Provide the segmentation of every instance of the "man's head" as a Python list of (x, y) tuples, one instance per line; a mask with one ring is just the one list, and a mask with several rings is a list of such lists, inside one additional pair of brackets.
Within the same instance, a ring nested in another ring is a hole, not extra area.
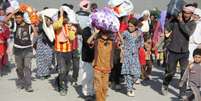
[[(69, 21), (68, 15), (67, 12), (63, 11), (63, 17), (64, 19), (63, 24), (67, 24)], [(58, 16), (60, 16), (60, 10), (58, 13)]]
[(48, 27), (53, 23), (52, 19), (46, 16), (45, 15), (45, 20), (46, 24)]
[(194, 50), (193, 54), (194, 62), (197, 63), (201, 63), (201, 49), (198, 48)]
[(95, 3), (92, 3), (90, 6), (91, 13), (92, 12), (94, 12), (98, 7), (99, 6)]
[(192, 16), (195, 9), (195, 7), (189, 4), (188, 4), (184, 6), (182, 12), (183, 20), (186, 21), (190, 20)]
[(150, 16), (150, 11), (148, 10), (144, 10), (142, 13), (143, 20), (148, 20)]
[(18, 24), (22, 24), (24, 21), (24, 16), (23, 18), (24, 14), (24, 13), (20, 11), (19, 10), (16, 14), (15, 12), (15, 17), (17, 25)]
[(197, 8), (196, 8), (193, 15), (194, 20), (197, 21), (201, 20), (201, 9)]

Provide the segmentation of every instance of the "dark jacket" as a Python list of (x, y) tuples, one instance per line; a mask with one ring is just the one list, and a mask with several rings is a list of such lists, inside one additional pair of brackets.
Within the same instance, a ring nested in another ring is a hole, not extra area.
[(170, 36), (170, 40), (171, 40), (167, 46), (167, 49), (170, 51), (178, 53), (184, 53), (189, 51), (188, 48), (189, 44), (188, 46), (189, 42), (189, 37), (191, 36), (195, 29), (196, 25), (197, 24), (193, 21), (189, 21), (185, 23), (183, 22), (179, 22), (178, 20), (175, 20), (168, 22), (165, 27), (169, 32), (172, 31), (171, 35)]
[(31, 34), (33, 30), (32, 29), (31, 25), (26, 23), (25, 23), (21, 25), (17, 25), (16, 31), (14, 33), (14, 44), (20, 46), (31, 46), (32, 45)]
[(91, 48), (89, 44), (87, 42), (88, 39), (91, 35), (91, 28), (87, 27), (83, 30), (82, 38), (83, 38), (82, 53), (82, 60), (85, 62), (93, 63), (92, 62), (94, 58), (94, 48)]

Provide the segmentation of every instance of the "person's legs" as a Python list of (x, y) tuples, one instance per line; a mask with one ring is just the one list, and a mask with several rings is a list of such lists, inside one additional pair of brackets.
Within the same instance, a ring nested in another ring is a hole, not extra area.
[(0, 54), (0, 75), (2, 76), (3, 65), (2, 61), (3, 63), (3, 56), (4, 55)]
[(87, 71), (87, 67), (88, 69), (87, 64), (87, 62), (83, 62), (83, 66), (82, 69), (83, 67), (82, 80), (82, 92), (84, 96), (88, 96), (88, 93), (87, 86), (88, 88), (87, 83), (87, 76), (88, 78)]
[(8, 57), (6, 56), (8, 56), (6, 51), (7, 49), (7, 45), (3, 44), (0, 44), (0, 75), (2, 70), (3, 72), (4, 67), (8, 62)]
[(73, 57), (72, 55), (73, 67), (73, 75), (72, 73), (73, 82), (75, 82), (76, 83), (78, 78), (79, 70), (80, 61), (79, 52), (80, 51), (76, 50), (72, 52)]
[(110, 75), (106, 73), (102, 73), (102, 98), (103, 100), (101, 101), (106, 101), (107, 94), (108, 90), (109, 76)]
[(100, 72), (95, 70), (94, 71), (94, 82), (93, 80), (94, 84), (94, 88), (96, 95), (96, 101), (105, 101), (103, 100), (103, 96), (102, 93), (103, 95), (102, 87), (103, 83), (102, 85), (102, 76)]
[(44, 55), (44, 58), (43, 63), (44, 61), (43, 65), (44, 67), (39, 68), (38, 73), (39, 71), (39, 77), (44, 77), (46, 80), (49, 76), (50, 78), (50, 70), (52, 63), (52, 54), (50, 55), (51, 54), (47, 55)]
[(146, 65), (141, 65), (141, 76), (142, 80), (145, 80), (147, 76), (145, 70), (146, 72)]
[(50, 69), (49, 68), (51, 67), (51, 63), (52, 61), (50, 57), (50, 54), (49, 56), (45, 54), (42, 54), (36, 53), (36, 62), (37, 66), (36, 77), (40, 79), (45, 79), (45, 76), (51, 75), (48, 73), (50, 73)]
[(24, 50), (26, 51), (24, 55), (25, 55), (24, 62), (24, 73), (25, 87), (27, 91), (32, 91), (31, 84), (31, 67), (32, 63), (33, 53), (32, 49), (27, 49), (29, 50)]
[(85, 96), (93, 96), (94, 92), (93, 87), (93, 71), (92, 64), (87, 62), (83, 62), (83, 71), (82, 86), (82, 91)]
[(121, 72), (121, 68), (122, 64), (120, 62), (120, 56), (121, 50), (119, 49), (115, 49), (115, 52), (114, 55), (115, 53), (114, 58), (114, 66), (112, 75), (111, 75), (115, 84), (118, 85), (120, 84)]
[(133, 86), (134, 82), (133, 81), (133, 77), (130, 75), (124, 75), (126, 83), (127, 89), (128, 92), (133, 90)]
[(24, 65), (24, 60), (23, 56), (17, 55), (15, 55), (15, 59), (16, 67), (17, 67), (16, 71), (18, 78), (16, 82), (16, 86), (19, 88), (24, 88), (24, 67), (23, 63)]
[(200, 90), (196, 85), (191, 85), (191, 89), (194, 95), (195, 99), (195, 101), (201, 101)]
[(54, 68), (55, 70), (57, 67), (57, 61), (56, 57), (57, 57), (56, 53), (53, 49), (52, 54), (52, 60), (51, 61)]
[(52, 64), (52, 60), (53, 56), (52, 55), (52, 51), (51, 50), (49, 51), (45, 54), (42, 56), (44, 56), (42, 61), (44, 62), (43, 66), (45, 67), (40, 67), (42, 68), (38, 71), (41, 71), (41, 75), (38, 76), (42, 76), (42, 78), (47, 79), (49, 76), (50, 78), (51, 73), (50, 73), (53, 68), (51, 68)]
[(64, 56), (64, 53), (58, 52), (56, 53), (57, 57), (58, 69), (59, 76), (58, 74), (58, 85), (59, 91), (63, 97), (63, 95), (66, 95), (67, 91), (66, 93), (67, 88), (65, 84), (66, 80), (65, 82), (66, 78), (66, 72), (67, 72), (66, 68), (66, 64)]
[(134, 96), (134, 90), (133, 86), (134, 82), (133, 77), (132, 75), (124, 75), (125, 81), (126, 81), (127, 93), (128, 96)]
[(167, 57), (167, 65), (165, 69), (165, 76), (163, 82), (162, 92), (165, 96), (166, 95), (168, 88), (168, 86), (172, 79), (176, 71), (176, 68), (178, 60), (178, 54), (172, 52), (168, 52)]
[[(187, 67), (189, 62), (188, 61), (189, 53), (182, 53), (184, 54), (179, 54), (181, 55), (179, 61), (181, 71), (180, 75), (181, 73), (181, 77), (182, 77)], [(184, 96), (185, 95), (186, 85), (185, 83), (184, 85), (181, 89), (180, 87), (180, 96)]]
[(67, 52), (69, 53), (64, 53), (65, 65), (66, 65), (65, 68), (65, 72), (66, 70), (65, 74), (66, 72), (65, 77), (66, 75), (65, 80), (65, 84), (68, 89), (67, 83), (68, 85), (69, 79), (68, 78), (69, 72), (72, 66), (72, 60), (73, 56), (72, 58), (73, 53), (71, 52)]
[(121, 68), (122, 64), (120, 63), (120, 59), (118, 64), (118, 62), (116, 63), (114, 63), (114, 67), (111, 72), (110, 78), (111, 84), (112, 82), (112, 87), (115, 87), (113, 88), (117, 90), (121, 89), (120, 83), (121, 75)]
[[(141, 73), (141, 69), (140, 64), (141, 63), (137, 62), (139, 60), (136, 60), (136, 63), (134, 69), (134, 75), (132, 76), (131, 74), (131, 78), (133, 78), (133, 82), (136, 84), (140, 84), (141, 83), (140, 79)], [(138, 58), (140, 57), (135, 57)]]
[(146, 72), (148, 76), (151, 75), (152, 69), (152, 62), (151, 61), (147, 61), (147, 67)]
[(120, 84), (121, 72), (121, 67), (122, 65), (119, 60), (119, 63), (115, 64), (116, 68), (115, 66), (116, 69), (115, 70), (114, 81), (116, 85), (119, 85)]
[(22, 88), (24, 88), (24, 58), (23, 54), (24, 54), (22, 50), (14, 48), (15, 58), (16, 67), (17, 67), (16, 71), (18, 79), (16, 81), (16, 86), (21, 89)]
[(151, 75), (152, 69), (152, 61), (151, 60), (147, 60), (146, 62), (145, 71), (145, 79), (147, 80), (151, 79), (148, 77)]
[(121, 68), (122, 64), (120, 63), (120, 59), (118, 64), (116, 64), (116, 68), (114, 77), (114, 81), (116, 85), (116, 89), (118, 89), (117, 85), (118, 86), (120, 86), (121, 72)]

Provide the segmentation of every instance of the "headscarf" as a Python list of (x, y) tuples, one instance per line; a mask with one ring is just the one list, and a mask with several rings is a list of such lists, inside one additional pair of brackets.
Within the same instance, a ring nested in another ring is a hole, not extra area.
[(197, 8), (194, 10), (194, 14), (199, 16), (200, 18), (201, 16), (201, 9)]
[(161, 11), (157, 9), (152, 10), (150, 11), (150, 15), (153, 16), (158, 19), (160, 18)]
[(142, 16), (146, 16), (144, 15), (150, 16), (150, 11), (149, 10), (145, 10), (142, 12)]
[(14, 12), (14, 8), (12, 7), (8, 7), (6, 10), (6, 14), (8, 14)]
[(191, 6), (184, 6), (183, 9), (183, 11), (188, 12), (192, 12), (193, 13), (195, 9), (195, 7)]
[[(149, 22), (150, 18), (147, 19), (149, 20), (145, 20), (140, 23), (142, 23), (141, 30), (143, 32), (149, 32), (150, 28), (149, 26)], [(146, 16), (150, 17), (150, 11), (148, 10), (144, 10), (142, 13), (142, 17), (146, 15)]]

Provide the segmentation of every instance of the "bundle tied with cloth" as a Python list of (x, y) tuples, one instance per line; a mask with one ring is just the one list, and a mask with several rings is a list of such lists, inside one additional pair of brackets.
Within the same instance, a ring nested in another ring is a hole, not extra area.
[(6, 12), (9, 13), (10, 13), (18, 9), (20, 9), (18, 10), (24, 13), (24, 18), (26, 23), (31, 24), (35, 24), (35, 25), (39, 24), (39, 17), (36, 12), (36, 10), (29, 5), (24, 3), (19, 3), (19, 1), (17, 0), (8, 0), (9, 4), (9, 7), (7, 7)]
[(99, 29), (112, 32), (114, 33), (119, 31), (120, 24), (118, 19), (114, 14), (110, 8), (104, 7), (106, 8), (101, 9), (97, 9), (95, 13), (94, 11), (90, 16), (90, 26), (95, 27), (98, 29)]
[(134, 7), (131, 1), (129, 0), (109, 0), (108, 3), (108, 5), (112, 10), (117, 17), (121, 17), (129, 15), (129, 14), (134, 8)]
[(90, 1), (88, 0), (81, 0), (80, 4), (79, 5), (81, 9), (85, 11), (89, 10), (90, 6)]
[(67, 42), (69, 38), (70, 41), (73, 41), (75, 38), (77, 30), (75, 26), (73, 26), (79, 22), (77, 21), (75, 12), (73, 10), (66, 6), (61, 6), (60, 9), (62, 9), (67, 15), (68, 22), (67, 24), (63, 26), (63, 19), (60, 18), (57, 12), (56, 15), (54, 15), (52, 19), (53, 19), (54, 23), (54, 27), (57, 31), (58, 29), (60, 30), (59, 33), (58, 38), (60, 42)]
[(42, 27), (46, 35), (51, 42), (53, 42), (55, 38), (55, 34), (54, 29), (52, 24), (49, 26), (46, 25), (46, 21), (45, 18), (51, 19), (52, 20), (54, 16), (58, 13), (58, 9), (52, 8), (48, 8), (50, 9), (46, 9), (44, 10), (39, 12), (38, 15), (41, 16), (42, 20), (43, 24), (42, 22)]

